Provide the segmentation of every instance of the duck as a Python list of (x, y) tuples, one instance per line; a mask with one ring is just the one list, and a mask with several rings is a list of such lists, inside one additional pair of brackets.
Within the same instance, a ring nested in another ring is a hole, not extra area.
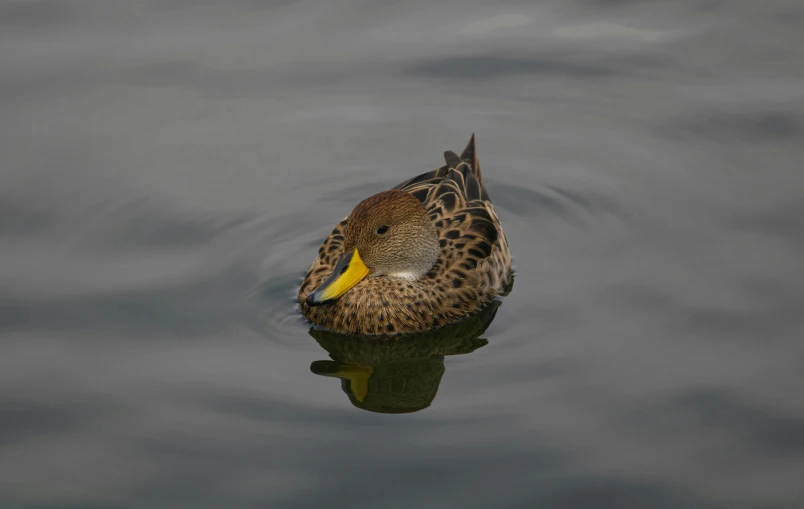
[(508, 242), (485, 187), (475, 148), (475, 134), (469, 142), (460, 155), (450, 150), (444, 153), (445, 165), (407, 180), (389, 190), (382, 191), (358, 203), (351, 213), (337, 224), (322, 244), (299, 289), (298, 302), (302, 314), (312, 325), (332, 332), (353, 336), (394, 336), (400, 334), (425, 332), (459, 322), (481, 311), (498, 298), (509, 293), (514, 281)]

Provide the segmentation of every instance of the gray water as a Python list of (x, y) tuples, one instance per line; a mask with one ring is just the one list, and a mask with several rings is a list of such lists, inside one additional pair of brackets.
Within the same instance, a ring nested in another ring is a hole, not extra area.
[[(15, 0), (0, 5), (0, 508), (478, 508), (791, 509), (804, 507), (804, 7), (800, 1), (390, 1)], [(418, 411), (393, 415), (357, 407), (354, 386), (326, 376), (341, 345), (310, 334), (292, 299), (325, 234), (361, 199), (442, 164), (443, 150), (461, 150), (473, 131), (488, 190), (506, 231), (515, 261), (516, 283), (486, 331), (394, 367), (405, 383), (431, 391)]]

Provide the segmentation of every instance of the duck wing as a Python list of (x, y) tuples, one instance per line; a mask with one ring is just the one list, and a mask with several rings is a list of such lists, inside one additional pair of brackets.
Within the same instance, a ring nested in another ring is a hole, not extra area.
[(410, 192), (420, 200), (425, 207), (438, 232), (442, 255), (428, 275), (432, 278), (445, 279), (451, 282), (454, 288), (460, 288), (465, 283), (476, 286), (478, 282), (465, 280), (474, 278), (471, 273), (478, 272), (486, 280), (479, 283), (498, 289), (507, 280), (510, 269), (510, 260), (506, 239), (483, 183), (481, 170), (476, 156), (474, 134), (460, 156), (451, 151), (444, 153), (446, 165), (402, 183), (394, 188)]

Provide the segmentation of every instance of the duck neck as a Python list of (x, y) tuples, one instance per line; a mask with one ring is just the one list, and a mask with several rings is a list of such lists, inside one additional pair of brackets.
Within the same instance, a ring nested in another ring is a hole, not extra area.
[(430, 271), (437, 261), (440, 253), (440, 249), (437, 237), (433, 235), (433, 239), (429, 239), (423, 244), (416, 247), (420, 255), (411, 260), (410, 266), (398, 271), (388, 272), (387, 276), (413, 281), (421, 279)]

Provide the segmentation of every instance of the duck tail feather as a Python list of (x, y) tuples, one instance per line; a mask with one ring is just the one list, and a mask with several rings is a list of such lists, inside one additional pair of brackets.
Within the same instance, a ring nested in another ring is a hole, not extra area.
[(444, 151), (444, 158), (447, 164), (447, 166), (451, 169), (457, 168), (462, 162), (460, 157), (452, 151)]
[(481, 170), (478, 159), (477, 158), (475, 144), (475, 133), (472, 133), (471, 137), (467, 145), (461, 154), (460, 159), (466, 162), (471, 166), (478, 181), (482, 187), (483, 182)]

